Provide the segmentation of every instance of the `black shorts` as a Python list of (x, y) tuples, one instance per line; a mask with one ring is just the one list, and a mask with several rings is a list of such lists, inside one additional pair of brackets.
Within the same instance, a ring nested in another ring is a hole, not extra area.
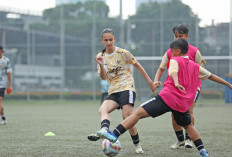
[(118, 109), (121, 109), (124, 105), (131, 104), (133, 106), (134, 106), (134, 102), (136, 97), (136, 93), (132, 91), (128, 90), (124, 91), (115, 93), (113, 93), (107, 96), (105, 100), (112, 100), (116, 102), (119, 106)]
[(7, 88), (0, 88), (0, 97), (2, 97), (3, 98), (5, 94), (5, 89)]
[(198, 99), (200, 92), (200, 90), (197, 90), (196, 95), (194, 99), (195, 104)]
[(144, 108), (144, 109), (148, 114), (154, 118), (159, 116), (167, 112), (172, 112), (174, 116), (174, 118), (178, 125), (182, 126), (186, 126), (190, 124), (191, 124), (191, 117), (189, 111), (188, 111), (184, 113), (176, 111), (169, 107), (162, 99), (159, 95), (158, 95), (153, 98), (142, 104), (140, 106)]

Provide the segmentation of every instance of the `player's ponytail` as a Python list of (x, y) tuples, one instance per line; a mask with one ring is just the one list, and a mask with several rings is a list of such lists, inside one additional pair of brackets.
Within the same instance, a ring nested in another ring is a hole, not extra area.
[(105, 47), (102, 51), (101, 49), (101, 54), (103, 55), (105, 53), (106, 49)]

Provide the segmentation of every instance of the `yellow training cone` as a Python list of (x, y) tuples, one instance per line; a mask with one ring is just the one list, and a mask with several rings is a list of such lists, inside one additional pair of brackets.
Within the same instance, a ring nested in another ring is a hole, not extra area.
[(54, 136), (56, 135), (52, 132), (48, 132), (43, 136)]

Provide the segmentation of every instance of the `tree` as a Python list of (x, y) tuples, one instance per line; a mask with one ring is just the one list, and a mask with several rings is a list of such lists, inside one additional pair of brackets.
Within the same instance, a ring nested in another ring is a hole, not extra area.
[[(138, 9), (137, 14), (129, 18), (130, 23), (136, 24), (136, 28), (132, 30), (132, 39), (136, 44), (136, 46), (141, 49), (137, 50), (137, 55), (151, 55), (151, 52), (154, 51), (153, 55), (161, 55), (165, 52), (160, 52), (161, 50), (165, 51), (169, 47), (169, 43), (173, 40), (173, 36), (172, 29), (175, 25), (180, 24), (187, 25), (190, 31), (190, 36), (188, 41), (193, 44), (195, 43), (195, 34), (196, 26), (198, 26), (199, 18), (194, 14), (189, 6), (184, 4), (178, 0), (171, 0), (170, 2), (164, 3), (151, 2), (147, 3), (143, 3)], [(163, 49), (161, 43), (164, 42)]]
[(93, 18), (93, 14), (95, 16), (97, 23), (96, 22), (97, 28), (97, 32), (101, 32), (102, 29), (106, 27), (113, 27), (117, 29), (119, 28), (119, 20), (116, 18), (108, 18), (109, 9), (108, 7), (104, 2), (100, 1), (96, 1), (96, 13), (93, 13), (93, 7), (94, 1), (88, 1), (84, 3), (80, 2), (79, 2), (75, 4), (65, 4), (48, 9), (44, 10), (43, 14), (43, 18), (49, 23), (47, 25), (43, 24), (32, 24), (30, 28), (34, 30), (39, 30), (44, 31), (55, 32), (55, 33), (59, 32), (60, 28), (59, 21), (60, 23), (60, 15), (61, 7), (63, 7), (63, 17), (65, 24), (65, 34), (68, 35), (76, 36), (91, 39), (91, 34)]

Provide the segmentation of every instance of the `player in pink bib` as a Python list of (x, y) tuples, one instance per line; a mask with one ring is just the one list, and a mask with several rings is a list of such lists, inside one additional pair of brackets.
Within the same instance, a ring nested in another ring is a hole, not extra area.
[(188, 51), (188, 44), (186, 40), (182, 39), (177, 39), (170, 44), (173, 56), (170, 61), (170, 66), (168, 72), (168, 76), (164, 83), (164, 87), (159, 94), (153, 98), (142, 104), (127, 118), (120, 124), (111, 133), (108, 129), (106, 132), (100, 130), (96, 133), (102, 138), (106, 138), (112, 142), (116, 142), (119, 136), (135, 125), (140, 119), (152, 116), (154, 118), (168, 112), (172, 112), (174, 118), (178, 125), (182, 126), (188, 133), (191, 139), (200, 153), (201, 157), (208, 157), (208, 153), (204, 147), (203, 143), (197, 130), (191, 122), (191, 118), (190, 116), (189, 109), (192, 104), (193, 103), (198, 84), (198, 79), (207, 79), (207, 78), (211, 80), (227, 86), (232, 90), (232, 85), (221, 78), (217, 76), (212, 74), (208, 71), (202, 67), (192, 61), (185, 55)]
[[(192, 148), (193, 146), (192, 142), (189, 137), (187, 132), (185, 130), (185, 138), (183, 132), (182, 127), (177, 124), (172, 113), (172, 123), (174, 131), (175, 131), (178, 142), (174, 143), (170, 148), (174, 149), (179, 147), (184, 146), (187, 148)], [(169, 67), (169, 66), (172, 55), (171, 49), (169, 48), (163, 57), (162, 61), (159, 68), (157, 70), (154, 82), (158, 86), (162, 85), (161, 84), (161, 82), (159, 81), (165, 69), (167, 68), (168, 71)], [(203, 67), (205, 63), (205, 61), (202, 56), (199, 50), (195, 47), (189, 44), (188, 45), (189, 49), (186, 55), (191, 60)], [(187, 27), (183, 25), (177, 25), (179, 26), (175, 26), (172, 31), (173, 31), (174, 35), (174, 40), (179, 39), (183, 39), (187, 40), (188, 38), (188, 33), (189, 31)], [(199, 78), (198, 82), (198, 86), (197, 89), (195, 93), (195, 97), (194, 101), (190, 107), (189, 110), (191, 118), (191, 122), (193, 123), (193, 126), (195, 122), (193, 113), (193, 109), (200, 93), (201, 87), (201, 81)]]

